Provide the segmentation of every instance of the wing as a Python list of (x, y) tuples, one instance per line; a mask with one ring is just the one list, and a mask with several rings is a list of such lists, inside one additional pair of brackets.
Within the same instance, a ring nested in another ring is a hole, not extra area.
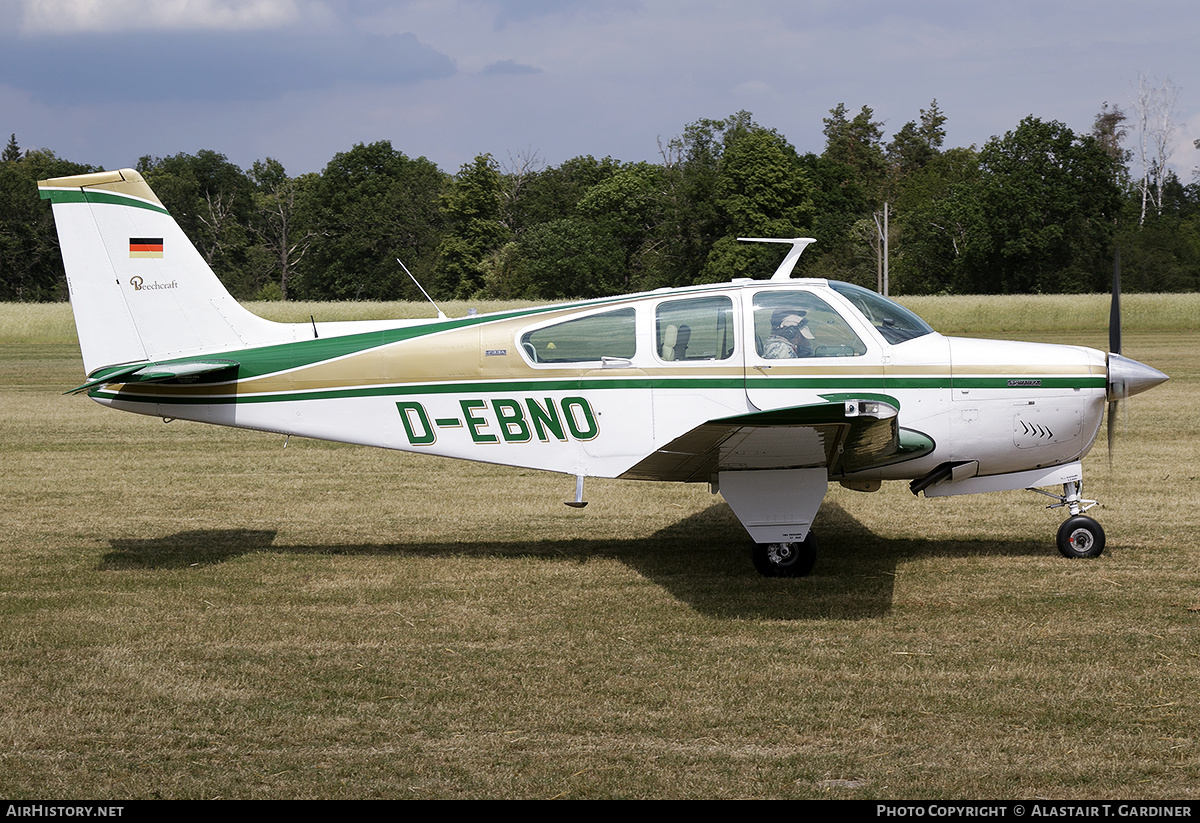
[(707, 482), (720, 471), (825, 467), (830, 476), (845, 475), (917, 457), (932, 451), (935, 443), (925, 435), (898, 427), (898, 407), (879, 399), (854, 398), (715, 419), (704, 423), (669, 442), (619, 476), (625, 479)]

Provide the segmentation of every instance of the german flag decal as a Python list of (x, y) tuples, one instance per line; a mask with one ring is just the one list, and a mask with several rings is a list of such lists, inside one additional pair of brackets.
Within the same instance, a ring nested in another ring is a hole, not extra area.
[(130, 258), (163, 258), (163, 238), (129, 238), (129, 254)]

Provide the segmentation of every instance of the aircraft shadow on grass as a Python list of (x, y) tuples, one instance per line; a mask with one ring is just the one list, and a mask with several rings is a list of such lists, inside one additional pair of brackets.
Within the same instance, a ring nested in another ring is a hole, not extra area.
[(863, 619), (885, 615), (891, 612), (896, 572), (902, 561), (921, 557), (1042, 556), (1045, 548), (1037, 541), (943, 539), (939, 540), (895, 539), (877, 536), (837, 503), (825, 503), (816, 522), (822, 540), (816, 570), (807, 578), (762, 578), (747, 561), (751, 543), (727, 506), (719, 502), (648, 537), (619, 540), (584, 540), (436, 542), (302, 546), (276, 546), (274, 530), (218, 529), (188, 531), (157, 538), (112, 538), (112, 550), (101, 559), (102, 570), (173, 569), (217, 564), (243, 555), (264, 552), (316, 554), (510, 558), (543, 556), (549, 561), (585, 563), (599, 558), (615, 559), (638, 572), (702, 614), (719, 618), (786, 619)]

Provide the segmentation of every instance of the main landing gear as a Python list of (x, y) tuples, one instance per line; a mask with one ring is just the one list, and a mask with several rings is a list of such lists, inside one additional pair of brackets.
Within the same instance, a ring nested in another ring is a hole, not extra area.
[(769, 577), (803, 577), (811, 573), (816, 561), (817, 542), (814, 534), (810, 531), (802, 542), (754, 543), (752, 557), (755, 568), (761, 575)]
[(1069, 558), (1094, 558), (1100, 556), (1105, 547), (1105, 534), (1102, 527), (1095, 519), (1082, 514), (1097, 504), (1095, 500), (1081, 498), (1081, 484), (1078, 480), (1063, 484), (1063, 495), (1057, 495), (1038, 489), (1029, 489), (1060, 501), (1047, 507), (1049, 508), (1066, 507), (1071, 515), (1060, 527), (1057, 533), (1057, 548), (1063, 556)]

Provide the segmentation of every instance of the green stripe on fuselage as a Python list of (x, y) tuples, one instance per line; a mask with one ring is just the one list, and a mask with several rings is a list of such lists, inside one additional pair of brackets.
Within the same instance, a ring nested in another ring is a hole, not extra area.
[[(557, 311), (574, 311), (629, 300), (628, 295), (573, 303), (512, 310), (494, 314), (470, 316), (463, 318), (430, 321), (381, 330), (282, 343), (246, 349), (211, 352), (204, 355), (225, 357), (240, 362), (237, 379), (251, 379), (305, 367), (425, 336)], [(160, 365), (195, 360), (196, 356), (157, 361)], [(103, 370), (99, 370), (89, 377), (103, 376)]]
[[(535, 379), (493, 381), (466, 380), (453, 382), (368, 386), (276, 392), (267, 394), (177, 395), (169, 393), (170, 387), (162, 386), (163, 394), (149, 386), (138, 386), (136, 393), (93, 388), (89, 396), (114, 400), (180, 405), (223, 405), (241, 403), (264, 403), (308, 400), (458, 394), (477, 394), (646, 389), (663, 390), (800, 390), (850, 393), (843, 396), (862, 398), (865, 390), (948, 389), (952, 380), (947, 376), (921, 378), (843, 377), (819, 376), (811, 377), (744, 379), (737, 377), (695, 377), (648, 376), (624, 378)], [(1104, 377), (1042, 378), (1042, 389), (1082, 388), (1105, 388)], [(974, 378), (970, 383), (954, 382), (955, 386), (968, 385), (973, 388), (1004, 389), (1023, 393), (1036, 392), (1037, 388), (1007, 385), (1013, 377), (1001, 376), (993, 378)]]

